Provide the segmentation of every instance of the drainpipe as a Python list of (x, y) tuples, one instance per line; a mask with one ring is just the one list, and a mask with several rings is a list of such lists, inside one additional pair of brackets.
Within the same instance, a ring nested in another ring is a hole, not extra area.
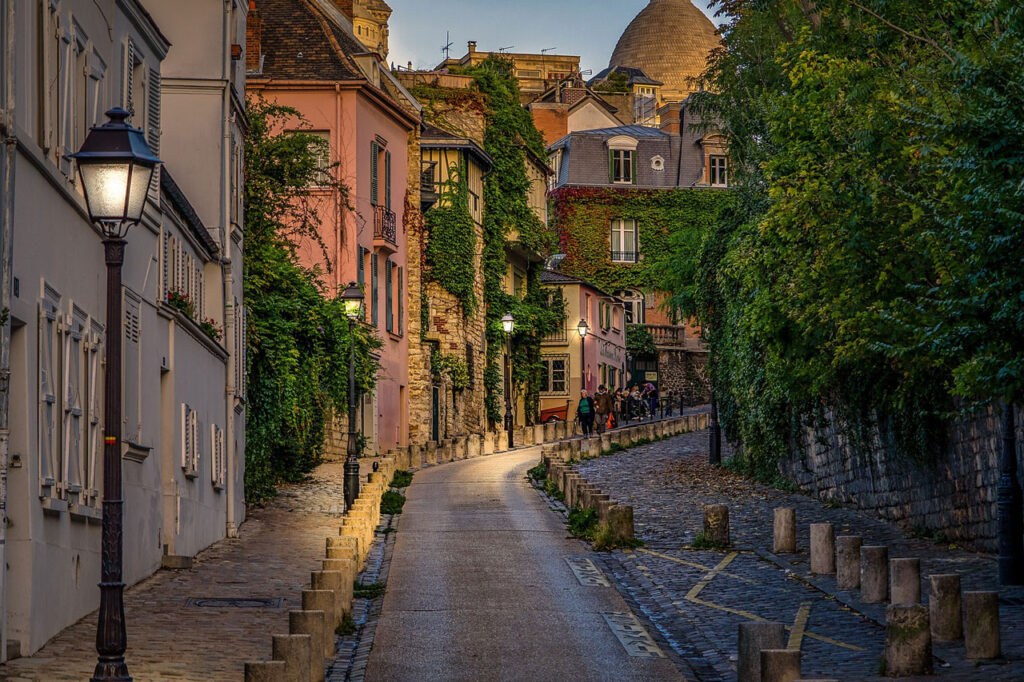
[(237, 492), (234, 475), (237, 464), (235, 460), (235, 431), (234, 408), (236, 379), (235, 374), (235, 316), (232, 268), (231, 211), (231, 150), (233, 117), (231, 113), (231, 55), (230, 51), (231, 31), (231, 0), (224, 0), (223, 31), (222, 45), (223, 49), (222, 73), (223, 85), (222, 108), (221, 239), (225, 341), (228, 353), (225, 387), (225, 452), (227, 473), (225, 477), (226, 495), (226, 537), (238, 537), (238, 526), (235, 513), (235, 503)]
[(3, 34), (0, 38), (2, 50), (3, 73), (0, 82), (0, 135), (3, 141), (0, 162), (0, 196), (4, 197), (0, 210), (0, 309), (5, 313), (0, 332), (0, 662), (7, 661), (6, 574), (7, 482), (9, 453), (9, 425), (10, 351), (11, 325), (9, 313), (11, 300), (14, 191), (14, 177), (16, 142), (14, 120), (14, 3), (9, 0), (1, 0)]

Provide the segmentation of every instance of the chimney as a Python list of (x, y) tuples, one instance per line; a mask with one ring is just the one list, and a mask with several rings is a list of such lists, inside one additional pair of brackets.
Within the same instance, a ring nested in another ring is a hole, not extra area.
[(250, 0), (246, 23), (246, 34), (245, 67), (247, 73), (256, 73), (261, 71), (262, 52), (261, 48), (262, 30), (262, 17), (257, 9), (255, 0)]
[(477, 41), (473, 40), (469, 40), (471, 41), (468, 41), (468, 50), (469, 54), (472, 54), (476, 52), (477, 45)]
[(658, 114), (660, 118), (660, 130), (671, 135), (681, 135), (681, 108), (678, 102), (674, 104), (670, 103), (662, 106), (658, 110)]

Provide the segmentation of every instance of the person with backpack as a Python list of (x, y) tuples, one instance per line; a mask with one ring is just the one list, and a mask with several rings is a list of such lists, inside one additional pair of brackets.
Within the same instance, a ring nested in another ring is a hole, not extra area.
[(594, 400), (588, 394), (587, 390), (582, 390), (580, 399), (577, 410), (577, 417), (579, 420), (584, 437), (591, 437), (593, 429), (593, 425), (596, 413), (596, 406)]

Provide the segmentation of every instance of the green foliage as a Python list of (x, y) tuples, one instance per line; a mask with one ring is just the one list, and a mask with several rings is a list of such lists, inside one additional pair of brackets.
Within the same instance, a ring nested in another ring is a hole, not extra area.
[(708, 537), (702, 532), (698, 533), (691, 546), (694, 549), (703, 549), (720, 550), (727, 549), (730, 545), (718, 542), (712, 540)]
[(343, 616), (342, 622), (335, 628), (335, 635), (343, 637), (353, 635), (357, 632), (357, 626), (349, 613), (345, 613)]
[(369, 584), (364, 584), (356, 580), (353, 586), (353, 599), (375, 599), (384, 595), (386, 588), (386, 583), (382, 582), (376, 582)]
[(428, 237), (425, 250), (427, 268), (426, 275), (430, 280), (437, 282), (460, 301), (464, 316), (471, 316), (477, 305), (474, 289), (475, 276), (476, 228), (469, 206), (468, 174), (464, 165), (450, 169), (450, 179), (443, 185), (438, 202), (426, 212), (424, 218)]
[(597, 511), (591, 508), (583, 509), (578, 506), (570, 510), (568, 517), (568, 527), (570, 534), (576, 537), (590, 540), (594, 540), (594, 535), (598, 525)]
[(716, 53), (690, 106), (728, 136), (736, 200), (695, 244), (670, 244), (675, 257), (657, 271), (678, 313), (698, 317), (710, 348), (710, 373), (726, 432), (744, 443), (742, 469), (767, 480), (777, 475), (778, 457), (806, 444), (806, 433), (830, 419), (854, 446), (880, 448), (925, 463), (944, 447), (948, 418), (962, 408), (1000, 398), (1018, 402), (1024, 395), (1024, 267), (1024, 193), (1024, 59), (1024, 9), (1009, 0), (921, 3), (904, 0), (819, 0), (814, 3), (769, 3), (729, 0), (723, 3), (725, 49)]
[(470, 383), (469, 369), (464, 359), (455, 355), (445, 354), (436, 349), (431, 352), (431, 364), (432, 372), (439, 377), (443, 375), (451, 379), (453, 391), (462, 391), (468, 388)]
[(393, 478), (390, 484), (391, 487), (400, 489), (408, 487), (411, 483), (413, 478), (413, 473), (406, 470), (399, 470), (394, 473)]
[(656, 355), (657, 351), (652, 333), (650, 329), (643, 325), (627, 325), (626, 330), (626, 349), (628, 354), (633, 357)]
[(548, 471), (546, 466), (542, 463), (540, 463), (527, 471), (528, 478), (536, 482), (543, 482), (547, 480), (547, 475)]
[[(247, 421), (245, 479), (246, 502), (255, 505), (271, 495), (278, 480), (298, 481), (319, 462), (327, 419), (336, 408), (347, 405), (347, 378), (349, 350), (355, 344), (357, 363), (357, 383), (361, 390), (371, 390), (377, 368), (370, 354), (380, 343), (362, 328), (350, 335), (341, 304), (333, 292), (321, 292), (316, 273), (297, 264), (294, 239), (318, 240), (319, 220), (315, 200), (307, 188), (318, 178), (317, 152), (323, 140), (304, 132), (279, 132), (301, 120), (295, 111), (256, 100), (249, 102), (249, 131), (245, 143), (246, 184), (245, 199), (244, 300), (247, 312)], [(340, 185), (333, 188), (344, 199), (347, 190)]]
[(564, 501), (564, 494), (557, 487), (555, 481), (547, 478), (545, 485), (545, 493), (549, 496), (560, 501)]
[(616, 71), (609, 74), (606, 78), (595, 85), (595, 89), (600, 92), (615, 93), (623, 94), (632, 92), (629, 83), (629, 76), (619, 71)]
[(380, 504), (380, 510), (381, 514), (400, 514), (407, 498), (400, 493), (392, 490), (388, 490), (383, 493)]

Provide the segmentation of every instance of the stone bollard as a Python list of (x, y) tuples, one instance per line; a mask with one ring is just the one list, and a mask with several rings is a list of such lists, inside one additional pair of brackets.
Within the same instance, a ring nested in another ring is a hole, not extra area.
[(1001, 651), (998, 591), (968, 591), (963, 593), (964, 636), (967, 659), (990, 659), (1000, 657)]
[(861, 599), (867, 603), (884, 603), (888, 598), (888, 548), (884, 546), (862, 546), (861, 551), (860, 575)]
[(933, 641), (942, 642), (956, 641), (963, 637), (962, 606), (960, 576), (956, 574), (938, 574), (929, 576), (929, 617)]
[(494, 433), (491, 431), (485, 431), (482, 436), (482, 442), (481, 449), (482, 455), (489, 455), (493, 454), (495, 450)]
[(311, 673), (311, 637), (307, 634), (292, 634), (290, 635), (272, 635), (272, 658), (277, 661), (283, 661), (285, 665), (284, 682), (309, 682)]
[(410, 467), (414, 469), (420, 469), (424, 464), (424, 446), (419, 444), (413, 444), (409, 446), (409, 453)]
[(340, 617), (337, 613), (337, 606), (335, 593), (329, 590), (302, 590), (302, 608), (303, 612), (318, 611), (323, 612), (325, 617), (324, 636), (324, 649), (329, 658), (333, 655), (335, 647), (335, 628), (340, 621)]
[(472, 434), (468, 437), (467, 446), (467, 458), (479, 457), (482, 453), (482, 449), (481, 436), (478, 434)]
[(890, 601), (894, 604), (919, 604), (921, 601), (920, 560), (916, 558), (897, 558), (890, 561)]
[(891, 677), (905, 677), (921, 675), (930, 675), (932, 671), (932, 649), (927, 607), (921, 604), (903, 603), (889, 604), (886, 610), (885, 674)]
[(813, 574), (829, 575), (835, 573), (835, 561), (836, 557), (834, 527), (831, 522), (810, 524), (810, 569)]
[(600, 435), (600, 450), (598, 454), (601, 454), (610, 451), (612, 446), (612, 438), (609, 433), (605, 432)]
[(760, 654), (760, 682), (794, 682), (801, 677), (800, 651), (796, 649), (763, 649)]
[(335, 601), (335, 613), (337, 617), (336, 627), (341, 621), (345, 613), (350, 613), (351, 607), (352, 584), (353, 580), (348, 573), (340, 571), (316, 571), (311, 573), (311, 589), (331, 591), (334, 595)]
[(425, 466), (430, 466), (438, 464), (438, 444), (434, 441), (428, 441), (425, 448), (424, 462)]
[(773, 535), (773, 552), (778, 553), (792, 553), (796, 552), (796, 529), (795, 508), (776, 508), (774, 512)]
[(544, 442), (549, 443), (556, 441), (556, 426), (553, 422), (548, 422), (543, 425), (544, 433)]
[(249, 662), (245, 663), (244, 672), (244, 682), (284, 682), (286, 663), (283, 661), (262, 661), (258, 662)]
[(724, 547), (730, 545), (729, 513), (729, 509), (726, 505), (717, 504), (704, 506), (704, 526), (703, 531), (705, 540), (715, 545)]
[(609, 508), (607, 516), (607, 521), (613, 542), (633, 541), (634, 537), (634, 530), (633, 507), (625, 505), (614, 505)]
[(598, 519), (600, 523), (608, 524), (609, 522), (610, 509), (618, 503), (613, 500), (609, 499), (607, 495), (597, 501), (597, 511)]
[(760, 652), (765, 649), (781, 649), (785, 647), (785, 631), (783, 623), (771, 622), (748, 622), (738, 624), (738, 660), (737, 679), (747, 682), (761, 682), (761, 665)]
[(324, 662), (328, 656), (324, 646), (325, 613), (321, 611), (289, 611), (289, 626), (290, 634), (302, 634), (311, 636), (310, 682), (324, 682)]
[(863, 542), (862, 538), (858, 536), (841, 536), (837, 538), (836, 561), (836, 577), (838, 589), (847, 590), (858, 588), (860, 584), (860, 555)]
[(329, 585), (340, 584), (335, 590), (338, 594), (337, 598), (341, 606), (341, 610), (337, 615), (339, 624), (345, 613), (349, 613), (353, 594), (353, 583), (358, 575), (355, 561), (349, 556), (341, 556), (339, 557), (329, 557), (322, 562), (322, 571), (328, 573), (341, 572), (340, 578), (329, 574), (325, 579)]

